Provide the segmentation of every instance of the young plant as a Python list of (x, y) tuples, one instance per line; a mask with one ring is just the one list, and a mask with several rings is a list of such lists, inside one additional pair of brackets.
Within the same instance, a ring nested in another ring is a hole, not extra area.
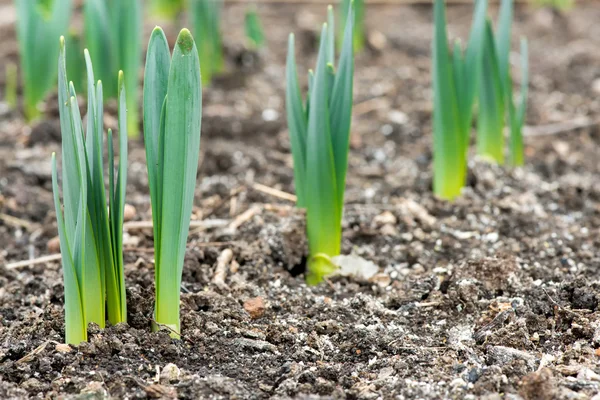
[[(354, 33), (353, 40), (355, 52), (359, 52), (364, 48), (366, 35), (365, 22), (365, 0), (342, 0), (340, 7), (342, 21), (347, 21), (348, 12), (351, 6), (353, 2), (354, 18)], [(344, 36), (345, 24), (341, 24), (338, 37), (341, 46), (341, 41)]]
[(16, 0), (17, 12), (17, 33), (18, 37), (24, 100), (24, 116), (29, 120), (37, 118), (40, 114), (39, 105), (56, 83), (56, 60), (58, 56), (59, 49), (56, 39), (67, 30), (71, 14), (72, 0)]
[(64, 215), (62, 210), (59, 195), (56, 160), (54, 153), (52, 159), (52, 180), (63, 267), (65, 294), (65, 320), (66, 343), (76, 344), (87, 340), (87, 323), (96, 322), (102, 329), (105, 325), (105, 303), (106, 299), (109, 321), (113, 324), (126, 321), (125, 289), (123, 276), (122, 235), (123, 215), (127, 167), (127, 135), (125, 91), (123, 73), (119, 74), (118, 86), (119, 98), (119, 154), (118, 175), (115, 182), (112, 131), (108, 130), (109, 178), (109, 209), (106, 204), (102, 156), (103, 142), (103, 120), (102, 85), (100, 81), (95, 85), (92, 65), (88, 52), (86, 57), (88, 96), (86, 133), (84, 137), (84, 124), (80, 114), (75, 89), (71, 82), (67, 87), (65, 39), (61, 36), (58, 69), (59, 91), (58, 95), (62, 141), (62, 171)]
[(17, 106), (17, 65), (11, 62), (7, 62), (5, 68), (5, 83), (4, 98), (6, 103), (11, 109), (15, 109)]
[(198, 51), (200, 62), (202, 66), (202, 82), (205, 86), (210, 83), (213, 76), (222, 72), (224, 68), (224, 59), (222, 45), (222, 39), (220, 27), (220, 22), (222, 6), (222, 0), (191, 0), (190, 7), (192, 31), (197, 40)]
[(163, 30), (157, 27), (152, 33), (148, 47), (144, 80), (144, 134), (151, 200), (154, 235), (156, 296), (154, 316), (154, 330), (164, 325), (170, 328), (175, 338), (180, 336), (180, 293), (182, 272), (195, 189), (199, 154), (201, 125), (202, 93), (198, 52), (191, 33), (185, 28), (179, 34), (172, 57)]
[[(505, 116), (508, 108), (508, 116), (507, 120), (511, 131), (510, 159), (512, 165), (522, 165), (523, 161), (522, 136), (521, 132), (524, 119), (526, 101), (522, 100), (518, 109), (514, 106), (512, 91), (512, 81), (509, 58), (513, 12), (513, 0), (503, 0), (500, 9), (497, 35), (495, 36), (489, 19), (486, 25), (484, 51), (481, 84), (479, 92), (479, 101), (477, 151), (480, 156), (501, 165), (504, 164), (504, 136)], [(523, 84), (527, 85), (527, 48), (525, 43), (522, 47)], [(527, 87), (522, 87), (522, 94), (525, 100)]]
[(515, 105), (513, 98), (512, 78), (508, 81), (508, 101), (510, 130), (510, 164), (515, 167), (524, 165), (524, 155), (522, 129), (524, 124), (527, 104), (529, 76), (528, 53), (528, 47), (526, 38), (521, 38), (520, 48), (521, 56), (521, 91), (519, 104)]
[(246, 35), (251, 46), (258, 49), (263, 47), (265, 43), (265, 37), (261, 22), (257, 12), (256, 7), (251, 7), (247, 9), (245, 17), (245, 27)]
[(139, 106), (137, 96), (139, 85), (137, 77), (140, 67), (141, 46), (142, 12), (140, 0), (85, 0), (84, 11), (85, 40), (91, 56), (97, 62), (99, 79), (106, 83), (106, 98), (117, 98), (117, 83), (115, 78), (121, 69), (128, 78), (126, 90), (129, 94), (127, 107), (128, 111), (128, 131), (131, 137), (138, 137), (138, 110)]
[(171, 19), (175, 18), (183, 9), (184, 5), (184, 0), (150, 0), (152, 12), (159, 16)]
[[(505, 91), (507, 75), (500, 71), (501, 65), (500, 54), (497, 48), (491, 23), (488, 19), (484, 34), (484, 51), (481, 84), (479, 90), (477, 133), (477, 154), (482, 158), (501, 165), (504, 164), (504, 124), (506, 97)], [(499, 46), (501, 40), (497, 40)]]
[(353, 49), (353, 7), (350, 6), (339, 63), (335, 71), (334, 30), (327, 24), (323, 25), (317, 63), (314, 73), (309, 74), (309, 87), (306, 103), (303, 104), (298, 82), (295, 54), (294, 35), (290, 35), (288, 44), (286, 101), (288, 122), (294, 165), (295, 182), (298, 199), (297, 207), (306, 208), (307, 214), (307, 230), (310, 257), (308, 263), (307, 280), (308, 284), (316, 284), (337, 268), (330, 258), (340, 254), (341, 246), (341, 223), (343, 210), (353, 95), (354, 56)]
[(533, 2), (536, 6), (543, 7), (549, 7), (561, 11), (568, 11), (572, 9), (575, 4), (575, 0), (533, 0)]
[(66, 69), (71, 82), (73, 82), (75, 87), (79, 87), (84, 84), (85, 74), (85, 70), (84, 47), (80, 35), (70, 30), (66, 39), (66, 46), (73, 49), (66, 54)]
[(445, 8), (443, 0), (435, 0), (434, 11), (434, 30), (432, 64), (434, 99), (433, 124), (434, 143), (433, 156), (434, 169), (433, 186), (434, 194), (443, 199), (451, 200), (458, 196), (466, 182), (467, 162), (467, 155), (474, 103), (478, 87), (481, 70), (486, 20), (487, 0), (479, 0), (476, 4), (467, 48), (464, 55), (459, 41), (456, 41), (451, 56), (447, 37)]

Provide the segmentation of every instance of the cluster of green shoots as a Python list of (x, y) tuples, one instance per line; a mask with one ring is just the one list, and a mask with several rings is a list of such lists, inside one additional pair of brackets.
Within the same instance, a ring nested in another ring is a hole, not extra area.
[[(87, 73), (87, 122), (82, 120), (73, 83), (67, 84), (65, 40), (61, 36), (59, 62), (59, 105), (62, 136), (62, 171), (63, 193), (62, 205), (59, 194), (56, 157), (52, 158), (52, 179), (63, 266), (65, 297), (66, 343), (76, 344), (87, 340), (87, 324), (93, 322), (104, 328), (107, 319), (113, 325), (127, 320), (126, 299), (123, 269), (123, 225), (125, 192), (127, 172), (127, 133), (125, 83), (123, 71), (118, 76), (119, 163), (116, 176), (112, 134), (110, 128), (107, 133), (109, 188), (107, 201), (105, 195), (103, 149), (103, 86), (101, 81), (95, 82), (90, 54), (85, 50)], [(194, 41), (189, 31), (184, 28), (179, 35), (172, 59), (165, 35), (159, 27), (152, 32), (148, 49), (144, 82), (144, 129), (155, 240), (156, 278), (155, 327), (168, 326), (174, 336), (179, 336), (179, 301), (182, 270), (194, 195), (200, 142), (201, 100), (200, 66)]]
[(61, 36), (58, 69), (59, 91), (58, 95), (62, 141), (62, 170), (64, 215), (61, 209), (55, 154), (52, 158), (52, 180), (63, 266), (65, 297), (66, 342), (76, 344), (87, 339), (87, 324), (93, 322), (104, 328), (106, 316), (111, 324), (127, 321), (126, 300), (123, 270), (122, 237), (124, 205), (127, 170), (127, 135), (125, 86), (123, 72), (118, 75), (119, 162), (116, 178), (112, 133), (109, 128), (107, 137), (109, 186), (107, 203), (105, 192), (103, 148), (104, 135), (103, 116), (103, 86), (101, 81), (95, 82), (93, 69), (89, 53), (85, 53), (87, 72), (87, 120), (85, 124), (81, 117), (74, 84), (67, 84), (65, 40)]
[(191, 33), (185, 28), (179, 34), (172, 58), (166, 37), (160, 28), (154, 28), (148, 46), (144, 82), (144, 134), (151, 200), (154, 235), (156, 299), (154, 317), (154, 329), (167, 325), (174, 337), (179, 337), (180, 329), (179, 305), (182, 273), (195, 189), (200, 146), (200, 134), (202, 103), (202, 90), (198, 52)]
[(353, 95), (354, 56), (353, 49), (353, 33), (354, 9), (350, 5), (341, 53), (337, 68), (335, 64), (335, 43), (332, 7), (328, 8), (328, 23), (323, 25), (316, 67), (308, 75), (308, 91), (304, 104), (299, 86), (295, 56), (294, 35), (290, 35), (288, 44), (286, 102), (288, 122), (294, 165), (294, 173), (298, 207), (307, 209), (307, 233), (309, 244), (309, 256), (307, 278), (308, 284), (315, 284), (321, 281), (324, 276), (334, 271), (337, 267), (330, 258), (340, 254), (341, 246), (341, 223), (343, 210)]
[[(22, 79), (24, 90), (24, 111), (26, 118), (30, 120), (40, 116), (39, 105), (56, 83), (55, 61), (60, 50), (55, 39), (64, 35), (70, 48), (77, 49), (84, 47), (79, 34), (68, 30), (73, 4), (72, 0), (17, 0), (18, 20), (17, 26), (22, 68)], [(137, 93), (138, 87), (137, 75), (140, 65), (141, 37), (140, 37), (142, 13), (140, 0), (84, 0), (84, 15), (85, 45), (89, 50), (92, 59), (96, 61), (97, 75), (106, 85), (105, 98), (117, 98), (117, 71), (122, 70), (128, 78), (126, 91), (132, 94)], [(80, 51), (72, 51), (66, 60), (67, 70), (76, 84), (81, 84), (83, 80), (83, 59)], [(137, 136), (138, 107), (136, 96), (132, 95), (128, 97), (128, 121), (129, 135)]]
[[(353, 37), (354, 51), (359, 52), (364, 48), (366, 36), (365, 19), (365, 0), (342, 0), (340, 6), (341, 21), (348, 21), (348, 14), (351, 7), (353, 8), (354, 20), (353, 19), (354, 29)], [(340, 47), (344, 36), (345, 28), (345, 24), (342, 24), (338, 33), (338, 40)]]
[(72, 0), (56, 0), (52, 1), (38, 0), (17, 0), (17, 31), (21, 61), (24, 104), (23, 105), (25, 116), (29, 121), (40, 116), (39, 105), (55, 84), (57, 71), (55, 61), (59, 52), (59, 47), (56, 39), (65, 33), (69, 24), (72, 5)]
[(128, 115), (128, 131), (131, 137), (136, 137), (138, 133), (138, 100), (135, 95), (138, 91), (138, 81), (137, 77), (140, 65), (142, 14), (141, 0), (85, 0), (84, 7), (84, 18), (85, 42), (92, 58), (96, 64), (99, 78), (106, 83), (106, 98), (117, 98), (116, 72), (122, 70), (127, 77), (126, 90), (129, 94), (127, 103)]
[(504, 128), (506, 120), (510, 131), (510, 161), (513, 166), (523, 165), (523, 148), (522, 129), (525, 117), (528, 77), (527, 48), (525, 40), (521, 41), (522, 70), (520, 103), (516, 106), (513, 100), (512, 78), (509, 61), (513, 0), (503, 0), (500, 12), (497, 38), (494, 34), (491, 22), (486, 18), (487, 0), (477, 0), (468, 42), (464, 53), (459, 39), (455, 43), (451, 52), (448, 43), (444, 0), (436, 0), (434, 7), (433, 72), (434, 104), (433, 129), (434, 133), (434, 193), (441, 198), (451, 200), (459, 195), (466, 182), (468, 153), (474, 105), (478, 105), (477, 153), (483, 158), (500, 164), (504, 164)]

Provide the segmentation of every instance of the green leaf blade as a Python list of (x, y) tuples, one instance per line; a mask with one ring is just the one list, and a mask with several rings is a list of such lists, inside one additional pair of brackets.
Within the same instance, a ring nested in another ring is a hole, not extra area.
[(298, 82), (298, 78), (295, 55), (294, 35), (290, 34), (288, 42), (288, 50), (286, 68), (286, 107), (287, 117), (294, 167), (294, 174), (295, 186), (297, 197), (297, 206), (301, 208), (306, 207), (305, 189), (306, 183), (306, 144), (307, 116), (304, 110)]
[[(321, 253), (330, 256), (339, 255), (341, 243), (341, 211), (339, 204), (330, 122), (327, 62), (327, 40), (326, 42), (327, 24), (322, 29), (321, 42), (310, 101), (310, 110), (307, 131), (306, 191), (307, 195), (307, 226), (310, 254), (312, 258)], [(319, 264), (309, 262), (309, 275), (323, 277), (324, 271), (318, 269)]]
[(180, 33), (174, 50), (168, 83), (168, 100), (166, 104), (165, 123), (169, 130), (165, 132), (164, 147), (163, 192), (170, 194), (162, 198), (160, 258), (158, 262), (156, 316), (156, 321), (169, 326), (179, 333), (179, 305), (181, 277), (195, 189), (199, 155), (202, 97), (199, 59), (196, 46), (190, 32), (184, 28)]

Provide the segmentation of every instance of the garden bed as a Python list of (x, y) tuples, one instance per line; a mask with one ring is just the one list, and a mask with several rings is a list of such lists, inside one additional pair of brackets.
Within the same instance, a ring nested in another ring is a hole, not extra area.
[[(47, 118), (29, 127), (17, 113), (0, 106), (0, 398), (69, 396), (82, 394), (80, 398), (170, 397), (193, 398), (281, 398), (311, 396), (366, 399), (389, 398), (588, 399), (600, 391), (599, 229), (600, 225), (600, 133), (596, 124), (600, 114), (600, 4), (585, 3), (563, 16), (547, 10), (517, 7), (514, 36), (524, 35), (530, 40), (531, 78), (525, 168), (509, 170), (473, 160), (465, 193), (453, 203), (436, 200), (431, 192), (431, 116), (430, 45), (432, 30), (431, 6), (375, 6), (368, 10), (367, 23), (371, 37), (370, 48), (357, 55), (355, 101), (344, 223), (343, 251), (361, 256), (379, 265), (379, 273), (369, 280), (335, 277), (315, 287), (306, 287), (303, 277), (306, 248), (303, 215), (292, 206), (293, 176), (284, 105), (284, 73), (287, 33), (296, 31), (301, 71), (315, 62), (316, 29), (324, 18), (324, 6), (277, 5), (260, 7), (269, 49), (256, 53), (243, 50), (243, 6), (227, 6), (224, 15), (229, 72), (204, 91), (201, 164), (182, 286), (182, 340), (171, 339), (167, 330), (151, 334), (154, 277), (150, 204), (142, 141), (130, 142), (128, 203), (136, 208), (125, 228), (125, 267), (129, 323), (102, 330), (89, 326), (89, 343), (67, 348), (64, 342), (63, 285), (59, 260), (21, 266), (14, 262), (55, 254), (57, 234), (50, 182), (50, 154), (61, 149), (56, 99), (48, 100)], [(449, 8), (450, 33), (464, 35), (470, 20), (470, 7)], [(2, 25), (1, 61), (17, 60), (13, 25)], [(172, 41), (179, 26), (171, 25), (166, 31)], [(107, 118), (107, 127), (115, 126), (115, 118)], [(155, 21), (146, 24), (146, 39)]]

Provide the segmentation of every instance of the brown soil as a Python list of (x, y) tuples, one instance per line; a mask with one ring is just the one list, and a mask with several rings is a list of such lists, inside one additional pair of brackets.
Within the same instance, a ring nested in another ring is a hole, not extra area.
[[(259, 8), (268, 37), (268, 50), (254, 53), (243, 50), (243, 6), (228, 6), (225, 11), (228, 73), (205, 90), (202, 154), (194, 217), (206, 222), (191, 232), (182, 285), (182, 340), (171, 339), (167, 332), (150, 333), (153, 291), (152, 235), (148, 229), (127, 229), (125, 258), (129, 324), (102, 330), (89, 326), (90, 343), (64, 348), (63, 285), (59, 261), (14, 268), (8, 264), (49, 254), (48, 243), (57, 234), (50, 185), (50, 153), (61, 148), (55, 100), (49, 99), (47, 118), (29, 128), (18, 114), (0, 103), (0, 398), (54, 397), (95, 398), (263, 398), (588, 399), (600, 391), (599, 233), (600, 229), (599, 138), (596, 124), (573, 130), (571, 121), (597, 121), (600, 116), (600, 4), (586, 2), (564, 16), (546, 10), (518, 7), (514, 37), (525, 35), (530, 39), (532, 78), (528, 117), (527, 166), (513, 171), (473, 161), (466, 193), (454, 203), (441, 202), (431, 195), (431, 101), (429, 49), (432, 29), (430, 6), (372, 7), (368, 13), (368, 31), (386, 36), (384, 50), (369, 48), (357, 56), (355, 110), (344, 223), (343, 249), (375, 262), (381, 270), (371, 282), (339, 277), (315, 287), (306, 287), (302, 276), (306, 251), (303, 216), (289, 202), (256, 189), (256, 183), (293, 193), (292, 171), (284, 108), (284, 68), (287, 33), (297, 32), (302, 70), (314, 62), (316, 31), (326, 9), (318, 6), (271, 6)], [(136, 221), (150, 221), (150, 206), (142, 142), (131, 142), (128, 202), (137, 208)], [(0, 77), (7, 60), (17, 60), (13, 25), (3, 25)], [(471, 17), (469, 7), (451, 7), (451, 33), (464, 35)], [(229, 249), (234, 254), (223, 280), (214, 279), (218, 256)]]

